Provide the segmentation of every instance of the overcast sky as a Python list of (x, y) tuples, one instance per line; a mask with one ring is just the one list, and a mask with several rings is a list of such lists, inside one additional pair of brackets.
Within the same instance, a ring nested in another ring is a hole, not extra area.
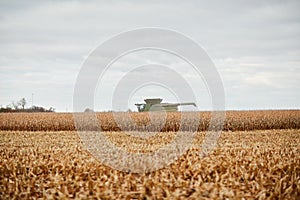
[[(92, 50), (106, 40), (119, 33), (133, 29), (145, 27), (157, 27), (175, 30), (191, 38), (204, 48), (216, 66), (223, 81), (226, 98), (226, 109), (300, 109), (300, 13), (300, 1), (149, 1), (20, 1), (8, 0), (0, 2), (0, 105), (5, 106), (24, 97), (31, 107), (33, 93), (33, 104), (48, 108), (52, 106), (58, 111), (72, 111), (74, 85), (81, 66)], [(138, 52), (118, 61), (122, 66), (154, 62), (166, 65), (176, 59), (171, 56), (163, 56), (154, 52)], [(166, 101), (176, 101), (171, 94), (156, 85), (136, 92), (128, 104), (140, 101), (147, 97), (148, 91), (151, 97), (162, 97)], [(111, 110), (109, 102), (113, 85), (108, 82), (107, 86), (104, 92), (107, 96), (96, 96), (104, 102), (94, 107), (98, 110)], [(107, 79), (114, 83), (119, 82), (113, 75), (123, 71), (116, 61), (115, 69), (107, 74)], [(198, 109), (203, 110), (210, 108), (205, 94), (196, 93), (201, 100)], [(135, 105), (126, 105), (133, 110)], [(188, 71), (186, 77), (193, 76)]]

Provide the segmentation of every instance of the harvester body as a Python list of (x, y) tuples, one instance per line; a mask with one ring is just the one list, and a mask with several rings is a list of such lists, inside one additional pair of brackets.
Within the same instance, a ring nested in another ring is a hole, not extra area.
[(184, 103), (161, 103), (163, 99), (157, 98), (153, 99), (147, 99), (143, 100), (147, 103), (134, 104), (137, 106), (139, 112), (157, 111), (178, 111), (178, 106), (191, 105), (195, 106), (196, 108), (196, 104), (192, 102)]

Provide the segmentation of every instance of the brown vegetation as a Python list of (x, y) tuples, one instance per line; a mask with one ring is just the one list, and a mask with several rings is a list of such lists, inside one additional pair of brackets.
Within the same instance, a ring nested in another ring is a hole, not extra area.
[[(224, 132), (221, 136), (216, 150), (206, 158), (200, 160), (199, 153), (205, 132), (197, 132), (192, 148), (174, 163), (160, 170), (144, 174), (137, 174), (127, 173), (115, 170), (96, 161), (82, 146), (76, 132), (34, 132), (0, 131), (0, 199), (19, 199), (40, 198), (52, 199), (63, 198), (134, 199), (141, 199), (150, 198), (159, 199), (163, 198), (172, 199), (267, 199), (297, 199), (300, 195), (300, 130), (268, 130), (244, 132)], [(164, 142), (155, 137), (145, 141), (137, 140), (128, 141), (128, 137), (123, 137), (121, 132), (106, 132), (112, 141), (133, 151), (136, 146), (142, 147), (151, 152), (151, 147)], [(172, 138), (175, 132), (165, 132), (165, 137)]]
[[(268, 111), (226, 111), (226, 119), (224, 123), (223, 130), (228, 131), (243, 131), (256, 130), (279, 129), (300, 129), (300, 110), (270, 110)], [(69, 113), (0, 113), (0, 130), (38, 131), (72, 131), (76, 130), (73, 118), (73, 114)], [(156, 130), (156, 126), (159, 122), (160, 118), (156, 118), (157, 122), (152, 122), (152, 126), (148, 126), (150, 121), (149, 113), (130, 113), (131, 118), (136, 123), (129, 123), (128, 119), (125, 115), (127, 113), (96, 113), (102, 131), (118, 131), (122, 130), (131, 131), (151, 131)], [(184, 122), (181, 121), (181, 112), (172, 112), (167, 114), (166, 124), (160, 128), (162, 132), (171, 131), (178, 131), (181, 124), (181, 130), (188, 130), (195, 124), (197, 120), (200, 120), (198, 131), (203, 131), (207, 130), (210, 124), (211, 112), (204, 112), (192, 113), (195, 116)], [(92, 121), (86, 120), (76, 128), (92, 130), (99, 130), (99, 127), (91, 123)], [(122, 115), (124, 115), (122, 120), (116, 123), (113, 115), (119, 115), (122, 119)], [(93, 115), (93, 113), (87, 113), (81, 115)]]
[[(196, 132), (192, 147), (175, 162), (159, 170), (142, 174), (123, 172), (102, 164), (91, 155), (83, 146), (75, 130), (73, 114), (53, 113), (0, 113), (0, 163), (0, 199), (22, 199), (35, 198), (56, 199), (75, 198), (90, 199), (94, 198), (103, 199), (144, 199), (148, 198), (157, 199), (248, 199), (297, 199), (300, 195), (300, 111), (296, 110), (279, 111), (232, 111), (226, 112), (226, 119), (224, 123), (224, 131), (218, 141), (218, 145), (213, 152), (204, 158), (200, 158), (201, 145), (207, 132)], [(181, 124), (181, 113), (168, 113), (166, 122), (155, 136), (147, 138), (130, 136), (119, 130), (133, 131), (132, 133), (148, 134), (161, 122), (161, 116), (153, 114), (151, 125), (149, 113), (129, 113), (134, 123), (130, 124), (125, 113), (96, 113), (97, 119), (104, 133), (109, 140), (117, 146), (133, 153), (146, 153), (151, 152), (171, 142), (175, 136), (180, 124), (183, 130), (187, 130), (200, 119), (199, 131), (207, 130), (209, 126), (211, 113), (202, 111)], [(95, 130), (99, 129), (82, 115), (83, 121), (78, 128)], [(117, 115), (120, 120), (118, 125), (113, 118), (113, 114)], [(133, 132), (139, 129), (146, 132)]]

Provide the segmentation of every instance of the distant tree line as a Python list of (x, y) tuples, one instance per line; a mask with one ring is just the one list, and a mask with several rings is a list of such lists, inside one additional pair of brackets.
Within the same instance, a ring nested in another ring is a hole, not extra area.
[(35, 106), (33, 105), (32, 107), (26, 108), (25, 107), (27, 103), (26, 99), (24, 98), (23, 98), (16, 102), (15, 101), (11, 101), (13, 102), (5, 107), (1, 107), (3, 106), (1, 104), (0, 111), (1, 112), (54, 112), (55, 110), (55, 108), (51, 107), (48, 109), (45, 108), (40, 106)]

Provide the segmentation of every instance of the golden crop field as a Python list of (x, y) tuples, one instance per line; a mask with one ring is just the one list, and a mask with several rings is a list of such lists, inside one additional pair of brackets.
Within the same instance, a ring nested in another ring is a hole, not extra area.
[[(115, 170), (96, 161), (82, 146), (76, 132), (32, 132), (4, 131), (0, 132), (0, 199), (41, 198), (76, 198), (127, 199), (160, 198), (175, 199), (243, 199), (297, 199), (300, 194), (300, 129), (296, 130), (270, 130), (239, 132), (226, 132), (222, 134), (216, 150), (206, 158), (202, 159), (198, 156), (201, 142), (204, 136), (205, 132), (198, 132), (191, 149), (174, 163), (163, 169), (144, 174), (127, 173)], [(160, 143), (162, 141), (153, 139), (146, 141), (134, 140), (129, 142), (118, 132), (111, 132), (111, 137), (115, 138), (117, 145), (122, 143), (132, 150), (138, 144), (143, 143), (144, 149), (151, 150), (150, 146)], [(165, 138), (173, 136), (174, 132), (166, 132)]]
[[(139, 174), (120, 171), (101, 163), (92, 156), (83, 145), (75, 129), (72, 114), (40, 113), (14, 113), (0, 114), (0, 199), (33, 199), (37, 198), (50, 199), (66, 199), (70, 198), (89, 199), (299, 199), (300, 193), (300, 146), (299, 111), (266, 111), (236, 112), (232, 111), (226, 113), (226, 117), (224, 129), (213, 152), (202, 159), (199, 155), (202, 149), (201, 145), (207, 133), (199, 130), (194, 136), (191, 148), (173, 163), (159, 170)], [(113, 144), (130, 152), (152, 152), (172, 141), (177, 133), (171, 130), (177, 130), (179, 113), (169, 113), (166, 120), (167, 124), (162, 131), (149, 138), (133, 137), (120, 131), (113, 120), (111, 113), (96, 113), (104, 132), (96, 134), (104, 134)], [(130, 113), (136, 123), (147, 124), (149, 120), (147, 113)], [(202, 117), (200, 130), (207, 128), (209, 123), (209, 113), (197, 113)], [(129, 131), (133, 133), (136, 127), (130, 126)], [(182, 126), (188, 127), (189, 123)]]
[[(225, 120), (223, 130), (228, 131), (264, 130), (271, 129), (300, 129), (300, 110), (261, 110), (259, 111), (227, 111)], [(0, 113), (0, 130), (38, 131), (75, 131), (74, 118), (73, 113)], [(131, 131), (140, 130), (140, 126), (148, 125), (150, 121), (149, 113), (129, 113), (129, 115), (135, 123), (130, 125), (127, 115), (128, 113), (96, 113), (96, 116), (103, 131), (115, 131), (126, 130)], [(195, 116), (181, 123), (181, 114), (180, 112), (169, 112), (166, 117), (166, 124), (159, 130), (163, 132), (170, 131), (178, 131), (181, 124), (181, 130), (186, 131), (199, 120), (199, 124), (198, 131), (206, 131), (210, 124), (211, 112), (191, 112), (191, 114)], [(90, 130), (98, 130), (98, 127), (90, 126), (86, 120), (84, 129), (85, 128), (89, 127)], [(118, 123), (115, 122), (114, 115), (119, 116), (122, 120)], [(149, 125), (149, 130), (144, 128), (144, 131), (152, 131)], [(160, 119), (154, 115), (153, 120)], [(95, 115), (89, 113), (87, 115)]]

